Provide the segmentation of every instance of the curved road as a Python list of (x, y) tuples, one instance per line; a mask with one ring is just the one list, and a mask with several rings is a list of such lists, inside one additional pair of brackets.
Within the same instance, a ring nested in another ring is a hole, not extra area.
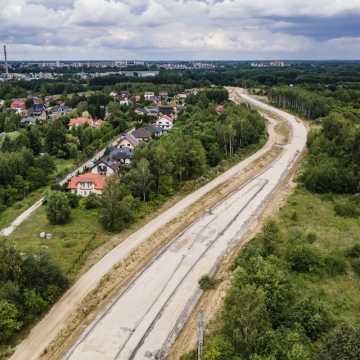
[[(225, 250), (232, 240), (228, 242), (229, 231), (242, 226), (239, 222), (249, 220), (249, 213), (256, 213), (257, 204), (264, 201), (263, 195), (271, 193), (280, 179), (299, 151), (305, 147), (306, 133), (304, 126), (296, 121), (293, 116), (257, 101), (246, 95), (240, 95), (247, 101), (264, 110), (270, 110), (287, 119), (294, 128), (294, 136), (292, 144), (287, 147), (275, 170), (279, 174), (269, 181), (259, 177), (240, 191), (237, 198), (229, 198), (192, 226), (196, 235), (189, 232), (174, 240), (141, 275), (126, 291), (117, 298), (111, 306), (104, 311), (93, 325), (82, 336), (66, 357), (70, 359), (105, 359), (112, 358), (127, 359), (125, 354), (136, 340), (142, 338), (133, 349), (137, 348), (136, 357), (144, 350), (153, 353), (165, 344), (169, 344), (170, 335), (175, 333), (172, 321), (168, 321), (168, 326), (163, 327), (163, 322), (167, 323), (168, 309), (173, 309), (171, 320), (184, 319), (184, 309), (189, 311), (199, 295), (197, 284), (198, 277), (208, 272), (215, 264), (221, 251)], [(49, 313), (33, 328), (29, 335), (17, 348), (11, 360), (38, 360), (43, 352), (65, 325), (67, 320), (78, 308), (85, 296), (98, 285), (103, 276), (151, 236), (214, 188), (242, 172), (247, 166), (261, 157), (274, 146), (275, 138), (272, 123), (269, 129), (269, 139), (265, 146), (256, 153), (232, 168), (201, 188), (190, 194), (130, 236), (105, 256), (78, 280), (53, 307)], [(212, 224), (221, 229), (214, 238), (206, 233), (206, 229)], [(152, 341), (154, 333), (156, 346), (144, 345)], [(108, 331), (106, 325), (109, 321), (115, 325)], [(130, 301), (130, 306), (124, 311), (123, 305)], [(242, 199), (249, 199), (249, 204), (244, 204)], [(199, 226), (206, 227), (200, 234)], [(106, 345), (98, 347), (93, 345), (100, 343)], [(213, 248), (218, 253), (215, 260)], [(142, 349), (136, 346), (144, 342)], [(176, 302), (179, 295), (183, 301)], [(245, 208), (237, 215), (241, 206)], [(229, 238), (239, 238), (238, 234)], [(137, 302), (131, 300), (134, 295)], [(231, 217), (233, 226), (228, 221)], [(133, 312), (139, 316), (132, 317)], [(159, 318), (160, 313), (166, 316)], [(136, 318), (136, 323), (130, 322)], [(223, 212), (230, 215), (223, 216)], [(159, 329), (164, 331), (158, 334)]]
[(293, 116), (264, 104), (243, 93), (242, 98), (254, 105), (265, 110), (270, 110), (288, 121), (292, 129), (291, 143), (285, 146), (281, 155), (264, 171), (196, 221), (166, 247), (158, 255), (112, 302), (83, 333), (63, 359), (70, 360), (113, 360), (117, 359), (128, 360), (162, 359), (166, 355), (176, 336), (192, 310), (201, 293), (198, 286), (198, 281), (203, 275), (213, 272), (225, 253), (235, 244), (239, 242), (251, 223), (255, 221), (261, 209), (292, 167), (299, 155), (305, 148), (307, 134), (304, 125)]

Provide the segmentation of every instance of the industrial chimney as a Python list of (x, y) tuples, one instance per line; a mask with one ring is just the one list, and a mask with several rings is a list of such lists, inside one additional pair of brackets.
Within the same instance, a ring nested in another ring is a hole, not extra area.
[(7, 78), (9, 74), (8, 66), (7, 57), (7, 52), (6, 45), (4, 45), (4, 54), (5, 68), (5, 72)]

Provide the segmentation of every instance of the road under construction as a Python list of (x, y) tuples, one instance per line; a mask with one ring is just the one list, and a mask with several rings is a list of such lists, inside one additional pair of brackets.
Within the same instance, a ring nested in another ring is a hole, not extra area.
[(288, 144), (283, 146), (281, 154), (258, 174), (205, 213), (162, 249), (152, 260), (112, 301), (83, 332), (63, 358), (67, 360), (119, 359), (123, 360), (164, 359), (176, 337), (190, 315), (201, 294), (198, 281), (204, 275), (213, 273), (225, 255), (241, 242), (249, 227), (256, 221), (264, 207), (291, 170), (305, 147), (307, 134), (305, 126), (296, 117), (261, 102), (237, 89), (232, 89), (231, 94), (264, 111), (270, 112), (288, 123), (291, 130), (291, 138)]

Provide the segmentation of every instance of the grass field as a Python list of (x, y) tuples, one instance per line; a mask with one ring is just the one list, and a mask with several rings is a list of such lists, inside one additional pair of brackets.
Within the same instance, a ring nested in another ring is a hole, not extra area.
[[(104, 232), (97, 219), (97, 210), (87, 210), (81, 207), (72, 210), (71, 215), (71, 223), (64, 225), (50, 225), (47, 219), (44, 207), (41, 207), (27, 220), (18, 228), (10, 238), (16, 245), (20, 249), (38, 251), (42, 249), (50, 253), (57, 263), (71, 276), (77, 273), (83, 264), (90, 252), (108, 240), (111, 234)], [(43, 239), (39, 236), (42, 231), (48, 232), (53, 234), (53, 238), (50, 240)]]
[(314, 274), (304, 274), (292, 273), (294, 281), (297, 283), (297, 287), (322, 298), (328, 305), (337, 320), (355, 323), (360, 322), (360, 277), (352, 271), (350, 261), (346, 256), (346, 251), (356, 244), (360, 245), (360, 218), (346, 218), (336, 215), (334, 208), (337, 202), (348, 198), (340, 195), (318, 195), (298, 188), (289, 199), (288, 204), (282, 208), (276, 220), (285, 239), (297, 243), (304, 242), (303, 235), (316, 234), (316, 239), (312, 245), (319, 250), (323, 256), (337, 256), (346, 261), (346, 273), (333, 276), (318, 276)]

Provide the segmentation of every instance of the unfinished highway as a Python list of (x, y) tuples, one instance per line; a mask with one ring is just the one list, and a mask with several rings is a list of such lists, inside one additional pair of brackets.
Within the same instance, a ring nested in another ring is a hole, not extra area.
[(225, 254), (242, 240), (249, 227), (256, 221), (262, 210), (294, 165), (300, 154), (305, 148), (307, 132), (304, 125), (293, 116), (287, 113), (260, 102), (234, 88), (231, 96), (240, 96), (247, 102), (262, 110), (269, 111), (287, 121), (291, 129), (292, 135), (289, 144), (285, 145), (280, 155), (264, 170), (203, 215), (162, 249), (126, 288), (122, 290), (85, 330), (65, 356), (65, 360), (116, 360), (140, 360), (163, 359), (189, 316), (201, 294), (198, 284), (199, 279), (204, 275), (213, 273)]

